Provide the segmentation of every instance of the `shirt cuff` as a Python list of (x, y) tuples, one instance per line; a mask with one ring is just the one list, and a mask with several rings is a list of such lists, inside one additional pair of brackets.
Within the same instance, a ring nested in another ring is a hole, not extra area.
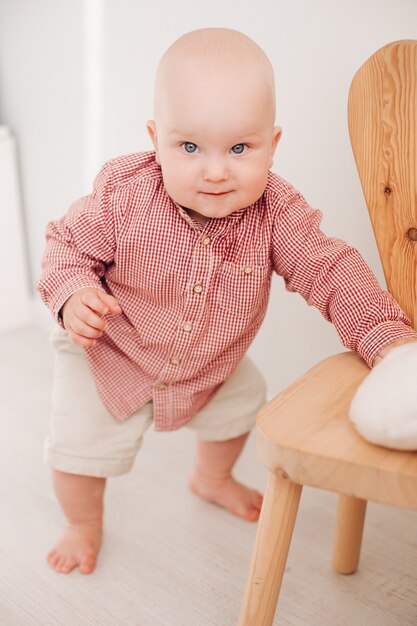
[(413, 337), (417, 339), (417, 332), (412, 328), (399, 321), (386, 321), (373, 328), (362, 340), (358, 345), (356, 350), (359, 355), (365, 360), (369, 367), (372, 367), (374, 359), (381, 350), (391, 343), (403, 337)]
[(78, 275), (63, 285), (55, 294), (49, 305), (51, 311), (53, 316), (60, 326), (64, 328), (61, 312), (62, 307), (71, 295), (82, 289), (90, 287), (102, 290), (104, 292), (101, 282), (85, 276)]

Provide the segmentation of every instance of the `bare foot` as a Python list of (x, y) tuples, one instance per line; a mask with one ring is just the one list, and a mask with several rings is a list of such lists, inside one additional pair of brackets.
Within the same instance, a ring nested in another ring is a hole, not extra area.
[(95, 568), (97, 556), (100, 548), (102, 537), (102, 526), (101, 522), (88, 522), (77, 524), (69, 524), (60, 539), (51, 551), (47, 554), (47, 561), (52, 568), (59, 572), (68, 573), (78, 566), (81, 573), (85, 574), (89, 574), (93, 572)]
[(203, 479), (194, 473), (189, 482), (189, 488), (193, 493), (206, 500), (214, 503), (224, 508), (233, 514), (243, 518), (249, 521), (256, 521), (259, 517), (263, 499), (263, 496), (255, 490), (249, 488), (235, 480), (232, 476), (216, 480), (212, 480)]

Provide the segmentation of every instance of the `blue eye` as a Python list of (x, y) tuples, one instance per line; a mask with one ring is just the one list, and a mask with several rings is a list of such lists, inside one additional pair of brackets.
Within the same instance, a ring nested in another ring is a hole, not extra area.
[(244, 144), (237, 144), (231, 148), (231, 151), (235, 154), (240, 154), (244, 152), (246, 145)]
[(191, 154), (197, 151), (197, 145), (191, 142), (186, 142), (183, 144), (182, 145), (185, 151)]

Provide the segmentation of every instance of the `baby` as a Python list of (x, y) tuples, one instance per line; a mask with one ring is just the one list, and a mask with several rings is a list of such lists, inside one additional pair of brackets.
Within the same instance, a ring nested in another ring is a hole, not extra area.
[(55, 491), (68, 523), (64, 533), (48, 556), (49, 565), (61, 573), (78, 567), (86, 575), (94, 570), (102, 536), (103, 502), (106, 478), (129, 472), (146, 430), (153, 422), (155, 430), (166, 431), (186, 426), (194, 430), (197, 438), (196, 461), (188, 483), (192, 492), (248, 520), (258, 520), (263, 496), (235, 480), (231, 472), (265, 399), (264, 381), (246, 353), (264, 318), (273, 271), (284, 278), (288, 290), (298, 292), (333, 322), (345, 346), (358, 352), (370, 366), (394, 346), (417, 338), (407, 318), (390, 295), (382, 291), (360, 254), (340, 240), (326, 237), (319, 229), (321, 213), (310, 208), (298, 192), (270, 170), (282, 130), (275, 123), (274, 79), (271, 64), (263, 51), (249, 37), (228, 29), (204, 29), (185, 34), (168, 49), (159, 65), (156, 82), (154, 119), (147, 126), (155, 150), (116, 158), (105, 164), (95, 180), (93, 193), (75, 202), (65, 217), (47, 225), (47, 243), (39, 291), (58, 323), (51, 339), (56, 351), (50, 434), (45, 445), (46, 461), (51, 465)]

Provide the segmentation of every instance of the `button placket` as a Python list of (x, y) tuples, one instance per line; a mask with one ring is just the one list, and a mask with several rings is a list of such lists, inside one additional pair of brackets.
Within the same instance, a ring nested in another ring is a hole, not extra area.
[[(169, 366), (177, 368), (184, 360), (192, 339), (191, 333), (201, 317), (202, 309), (205, 300), (202, 295), (200, 298), (194, 298), (190, 299), (189, 304), (183, 311), (183, 320), (179, 327), (182, 332), (178, 335), (176, 340), (172, 346), (173, 351), (172, 356), (168, 357), (168, 362)], [(190, 278), (192, 293), (201, 294), (204, 290), (203, 284), (209, 281), (211, 270), (211, 260), (212, 252), (210, 244), (213, 244), (213, 237), (209, 235), (205, 235), (199, 237), (199, 243), (201, 247), (197, 246), (194, 251), (194, 258), (193, 267), (191, 271)], [(170, 369), (171, 374), (174, 371)]]
[[(181, 365), (186, 359), (187, 352), (190, 348), (193, 340), (192, 331), (198, 331), (198, 322), (201, 316), (205, 300), (204, 295), (205, 286), (209, 284), (212, 267), (212, 256), (213, 252), (212, 248), (215, 237), (211, 235), (200, 235), (194, 250), (194, 259), (190, 275), (190, 279), (192, 292), (195, 296), (188, 301), (188, 305), (183, 309), (183, 320), (179, 326), (179, 332), (171, 347), (172, 351), (167, 356), (165, 367), (160, 373), (162, 381), (156, 384), (155, 388), (159, 390), (164, 390), (176, 380), (180, 378)], [(196, 296), (204, 293), (197, 299)]]

